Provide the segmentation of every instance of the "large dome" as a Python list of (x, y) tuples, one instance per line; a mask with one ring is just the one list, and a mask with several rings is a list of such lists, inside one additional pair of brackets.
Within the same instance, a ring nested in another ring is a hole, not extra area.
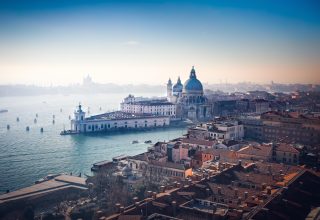
[(184, 91), (203, 91), (203, 87), (201, 82), (196, 78), (196, 74), (193, 66), (191, 71), (189, 79), (185, 82), (184, 87)]

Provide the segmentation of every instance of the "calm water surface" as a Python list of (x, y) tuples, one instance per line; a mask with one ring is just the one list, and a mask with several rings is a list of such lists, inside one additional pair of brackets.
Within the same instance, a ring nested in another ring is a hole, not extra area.
[[(120, 101), (128, 94), (94, 94), (92, 95), (53, 95), (26, 97), (4, 97), (0, 98), (0, 109), (8, 109), (9, 113), (0, 113), (0, 193), (4, 193), (7, 189), (12, 190), (31, 185), (36, 180), (45, 176), (50, 173), (72, 172), (74, 174), (84, 173), (90, 175), (90, 171), (91, 165), (95, 162), (108, 159), (121, 154), (134, 155), (145, 151), (149, 145), (143, 143), (146, 139), (154, 142), (168, 140), (180, 136), (186, 132), (185, 128), (160, 129), (144, 132), (136, 132), (120, 134), (73, 135), (69, 136), (60, 136), (59, 133), (64, 127), (69, 130), (70, 126), (69, 115), (73, 116), (73, 112), (76, 106), (80, 101), (86, 111), (89, 105), (91, 114), (96, 114), (118, 109)], [(137, 94), (145, 96), (156, 96), (161, 94)], [(131, 144), (132, 140), (139, 140), (140, 144)], [(38, 114), (37, 123), (33, 123), (37, 113)], [(30, 126), (30, 131), (26, 132), (26, 126)], [(43, 134), (39, 131), (42, 126), (44, 130)], [(51, 123), (55, 114), (55, 124)], [(10, 126), (10, 130), (6, 129), (8, 123)], [(20, 121), (15, 121), (18, 116)]]

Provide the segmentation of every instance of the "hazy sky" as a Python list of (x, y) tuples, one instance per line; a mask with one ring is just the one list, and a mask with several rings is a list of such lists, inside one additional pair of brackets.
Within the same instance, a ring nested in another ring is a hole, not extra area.
[(235, 82), (249, 81), (263, 83), (272, 81), (284, 83), (320, 83), (320, 1), (304, 0), (299, 1), (263, 0), (243, 1), (239, 0), (213, 1), (107, 1), (61, 0), (21, 1), (9, 0), (0, 2), (0, 84), (15, 84), (20, 83), (42, 85), (66, 85), (72, 83), (80, 83), (85, 75), (90, 74), (95, 82), (124, 84), (133, 83), (164, 84), (170, 76), (175, 82), (179, 74), (184, 83), (193, 64), (196, 69), (198, 78), (204, 83)]

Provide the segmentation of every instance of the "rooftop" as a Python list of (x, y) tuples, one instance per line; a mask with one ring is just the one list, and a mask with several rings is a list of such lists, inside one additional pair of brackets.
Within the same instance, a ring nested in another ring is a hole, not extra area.
[(260, 145), (258, 146), (250, 145), (238, 150), (239, 155), (240, 154), (244, 154), (248, 155), (261, 156), (266, 157), (270, 156), (272, 151), (272, 147), (268, 145)]
[(116, 111), (114, 112), (110, 112), (102, 114), (91, 116), (85, 119), (90, 121), (99, 120), (122, 120), (131, 119), (156, 118), (162, 118), (167, 116), (162, 116), (150, 114), (146, 114), (129, 113), (120, 111)]

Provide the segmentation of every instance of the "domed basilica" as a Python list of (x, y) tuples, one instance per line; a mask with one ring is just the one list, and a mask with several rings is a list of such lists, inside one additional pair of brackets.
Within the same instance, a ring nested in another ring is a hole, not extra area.
[(170, 78), (167, 84), (167, 97), (169, 101), (176, 104), (176, 116), (179, 118), (188, 118), (194, 121), (203, 121), (207, 120), (211, 118), (211, 106), (208, 102), (207, 98), (204, 95), (202, 83), (197, 79), (196, 72), (193, 66), (189, 78), (186, 82), (185, 82), (183, 86), (179, 77), (176, 84), (173, 86)]

